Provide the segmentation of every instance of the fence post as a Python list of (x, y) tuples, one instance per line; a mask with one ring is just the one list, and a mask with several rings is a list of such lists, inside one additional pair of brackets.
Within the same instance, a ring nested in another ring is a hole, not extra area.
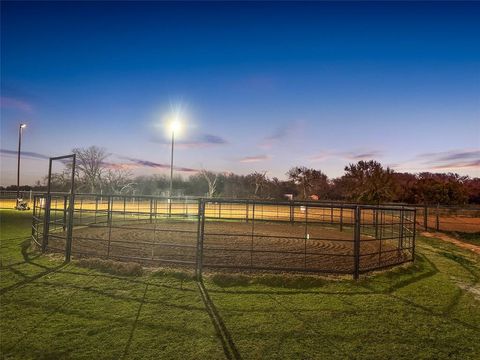
[(440, 230), (439, 215), (439, 205), (437, 202), (436, 211), (436, 231), (439, 231)]
[(66, 245), (65, 260), (66, 262), (70, 262), (72, 249), (73, 226), (74, 218), (73, 220), (74, 215), (75, 197), (76, 196), (72, 193), (70, 196), (68, 211), (68, 217), (67, 232)]
[(360, 218), (361, 214), (360, 207), (356, 205), (355, 212), (355, 219), (354, 240), (354, 279), (358, 281), (360, 270)]
[(94, 220), (95, 225), (96, 223), (98, 208), (98, 197), (96, 194), (95, 199), (95, 205)]
[(293, 225), (294, 221), (294, 206), (293, 201), (291, 201), (290, 206), (290, 221)]
[(331, 202), (330, 215), (330, 220), (331, 220), (330, 222), (333, 226), (334, 220), (334, 213), (333, 202)]
[(424, 230), (427, 231), (428, 231), (428, 208), (426, 204), (425, 203), (424, 209), (424, 213), (423, 218), (424, 216)]
[(378, 204), (375, 210), (374, 208), (375, 216), (374, 214), (375, 230), (375, 239), (378, 239), (378, 214), (379, 208)]
[(401, 253), (401, 250), (403, 250), (403, 245), (404, 227), (404, 207), (402, 206), (400, 210), (401, 211), (400, 216), (400, 224), (399, 233), (398, 248), (397, 257), (400, 257)]
[(247, 199), (246, 204), (246, 221), (248, 224), (249, 218), (249, 202)]
[(51, 195), (48, 193), (45, 198), (44, 220), (43, 234), (42, 249), (44, 253), (48, 245), (49, 226), (50, 224), (50, 211)]
[(204, 199), (199, 199), (198, 207), (197, 226), (197, 244), (196, 267), (196, 277), (199, 282), (202, 278), (203, 264), (203, 246), (204, 234), (205, 208), (205, 204)]
[(67, 219), (67, 195), (65, 195), (64, 198), (63, 215), (63, 223), (62, 227), (63, 231), (65, 231), (67, 227), (66, 225)]
[(340, 231), (343, 231), (343, 203), (340, 208)]
[(153, 211), (153, 198), (151, 198), (150, 201), (150, 208), (149, 219), (150, 223), (152, 223)]
[(412, 252), (412, 261), (414, 261), (415, 255), (415, 251), (416, 233), (416, 218), (417, 208), (414, 208), (414, 214), (413, 231), (413, 235)]
[(35, 234), (35, 230), (38, 225), (37, 226), (36, 213), (36, 197), (35, 195), (33, 199), (32, 210), (32, 230), (31, 234), (32, 238), (33, 238), (37, 237), (37, 241), (38, 239), (38, 235)]

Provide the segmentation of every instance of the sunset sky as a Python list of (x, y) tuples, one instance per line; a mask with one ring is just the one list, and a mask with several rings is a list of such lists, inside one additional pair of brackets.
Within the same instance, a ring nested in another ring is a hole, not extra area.
[(162, 123), (172, 107), (182, 109), (183, 131), (179, 134), (174, 163), (183, 170), (206, 168), (215, 171), (229, 171), (245, 174), (257, 170), (283, 179), (290, 166), (301, 165), (320, 169), (331, 177), (340, 176), (346, 163), (374, 159), (399, 171), (450, 171), (472, 176), (480, 175), (480, 3), (219, 3), (201, 4), (183, 3), (77, 2), (53, 3), (1, 2), (1, 185), (16, 184), (16, 154), (19, 122), (27, 123), (23, 138), (22, 183), (31, 184), (45, 175), (48, 165), (47, 157), (68, 154), (73, 147), (102, 146), (111, 154), (109, 161), (129, 168), (136, 174), (166, 173), (170, 155), (169, 139)]

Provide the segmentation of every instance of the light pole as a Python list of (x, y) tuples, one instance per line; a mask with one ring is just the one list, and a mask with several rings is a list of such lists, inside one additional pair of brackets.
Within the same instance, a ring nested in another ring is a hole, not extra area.
[(175, 132), (179, 130), (180, 124), (178, 120), (174, 120), (170, 125), (172, 135), (171, 142), (171, 154), (170, 173), (170, 177), (169, 198), (169, 215), (171, 215), (171, 209), (172, 205), (171, 205), (173, 189), (173, 168), (174, 154)]
[(19, 135), (18, 150), (17, 169), (17, 186), (16, 203), (16, 207), (17, 209), (19, 204), (20, 186), (20, 161), (21, 149), (22, 131), (27, 125), (23, 123), (22, 122), (19, 126)]

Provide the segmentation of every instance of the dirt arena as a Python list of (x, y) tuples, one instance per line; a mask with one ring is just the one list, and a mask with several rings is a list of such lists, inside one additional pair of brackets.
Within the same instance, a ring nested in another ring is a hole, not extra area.
[[(203, 244), (203, 266), (208, 267), (246, 268), (269, 269), (285, 269), (303, 271), (350, 273), (354, 272), (354, 252), (353, 229), (348, 227), (341, 231), (336, 227), (319, 224), (311, 224), (291, 223), (255, 221), (254, 225), (250, 222), (228, 221), (205, 221)], [(198, 228), (199, 224), (193, 220), (175, 220), (165, 219), (150, 223), (146, 221), (124, 222), (114, 221), (111, 228), (101, 224), (74, 227), (72, 249), (74, 255), (85, 255), (140, 262), (152, 265), (175, 263), (193, 267), (196, 261)], [(378, 240), (371, 236), (362, 235), (360, 245), (360, 270), (363, 271), (402, 262), (411, 258), (411, 241), (400, 244), (398, 238)], [(49, 248), (58, 250), (64, 249), (65, 234), (61, 231), (50, 233)], [(404, 250), (398, 250), (401, 245)]]

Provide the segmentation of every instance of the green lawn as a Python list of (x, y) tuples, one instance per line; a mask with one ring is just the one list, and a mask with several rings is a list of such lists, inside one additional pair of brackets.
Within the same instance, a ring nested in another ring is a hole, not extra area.
[(269, 276), (207, 275), (204, 282), (211, 302), (207, 307), (203, 302), (200, 289), (192, 279), (174, 271), (147, 271), (142, 276), (127, 276), (88, 268), (76, 262), (64, 266), (61, 258), (38, 254), (28, 247), (31, 214), (1, 210), (1, 270), (0, 287), (1, 315), (0, 328), (1, 354), (3, 358), (34, 359), (80, 358), (115, 359), (225, 359), (225, 352), (244, 359), (362, 359), (426, 358), (431, 359), (480, 359), (480, 260), (478, 256), (433, 239), (419, 238), (416, 262), (413, 266), (383, 273), (357, 282), (350, 280), (327, 280), (313, 276)]

